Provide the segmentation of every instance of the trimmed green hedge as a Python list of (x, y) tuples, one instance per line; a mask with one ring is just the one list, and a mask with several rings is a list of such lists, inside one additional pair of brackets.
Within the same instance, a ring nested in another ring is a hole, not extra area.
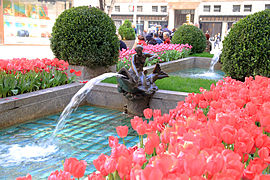
[(263, 10), (265, 11), (258, 12), (248, 16), (242, 19), (234, 25), (231, 29), (229, 33), (223, 42), (223, 48), (222, 53), (220, 59), (222, 63), (222, 69), (226, 74), (226, 75), (239, 80), (244, 81), (246, 77), (252, 76), (259, 75), (270, 77), (270, 10)]
[(77, 65), (81, 65), (86, 66), (92, 68), (99, 66), (109, 66), (117, 63), (118, 58), (119, 54), (119, 42), (118, 38), (116, 34), (116, 28), (112, 19), (106, 14), (102, 11), (93, 7), (81, 6), (66, 10), (61, 14), (57, 18), (52, 31), (51, 48), (55, 56), (59, 59), (67, 60), (70, 64)]
[(119, 34), (123, 40), (135, 40), (135, 31), (132, 27), (132, 25), (130, 21), (129, 20), (125, 20), (123, 24), (120, 26), (118, 30)]
[(206, 47), (206, 38), (203, 32), (197, 27), (193, 25), (181, 25), (174, 34), (172, 38), (172, 43), (175, 44), (187, 44), (192, 45), (191, 53), (200, 53), (204, 51)]

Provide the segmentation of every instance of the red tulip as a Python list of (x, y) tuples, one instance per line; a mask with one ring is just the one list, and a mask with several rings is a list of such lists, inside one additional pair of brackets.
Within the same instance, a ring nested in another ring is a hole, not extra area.
[(61, 170), (60, 171), (56, 170), (55, 172), (52, 172), (48, 178), (48, 180), (75, 180), (75, 178), (71, 178), (71, 176), (70, 172), (66, 172)]
[(103, 176), (107, 176), (108, 174), (104, 166), (106, 161), (108, 158), (108, 156), (103, 154), (103, 152), (97, 159), (93, 160), (93, 163), (95, 167)]
[(222, 128), (221, 132), (221, 136), (223, 141), (228, 144), (233, 144), (235, 140), (236, 130), (233, 126), (227, 125), (226, 125)]
[(135, 163), (140, 165), (141, 166), (146, 162), (147, 162), (146, 156), (145, 154), (145, 150), (142, 148), (138, 148), (138, 149), (134, 151), (133, 156), (133, 162), (135, 162)]
[(119, 142), (118, 138), (113, 136), (109, 136), (109, 147), (112, 147), (110, 148), (117, 146)]
[(72, 73), (76, 72), (74, 69), (70, 69), (70, 73)]
[(269, 153), (270, 153), (268, 148), (266, 147), (261, 148), (258, 152), (258, 156), (259, 155), (261, 159), (265, 159), (269, 157)]
[(83, 160), (80, 161), (75, 158), (68, 158), (70, 159), (66, 159), (64, 165), (64, 171), (69, 172), (74, 176), (74, 177), (79, 178), (83, 177), (86, 169), (87, 163)]
[(78, 71), (76, 72), (75, 73), (76, 76), (81, 76), (81, 71)]
[(128, 132), (128, 126), (120, 126), (116, 127), (116, 130), (119, 137), (123, 138), (127, 136)]
[(106, 180), (102, 174), (94, 172), (95, 173), (93, 173), (89, 175), (88, 176), (88, 180)]
[(29, 174), (28, 174), (24, 177), (17, 177), (16, 180), (32, 180), (32, 176)]
[(144, 109), (143, 113), (146, 119), (151, 119), (153, 111), (151, 110), (153, 109), (148, 108), (146, 109)]

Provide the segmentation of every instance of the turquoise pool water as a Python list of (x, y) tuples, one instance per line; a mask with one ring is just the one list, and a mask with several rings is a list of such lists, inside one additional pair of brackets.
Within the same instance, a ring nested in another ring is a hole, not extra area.
[[(126, 146), (134, 146), (137, 142), (137, 137), (130, 124), (130, 117), (119, 111), (89, 106), (81, 106), (69, 118), (64, 128), (58, 133), (53, 145), (48, 145), (44, 148), (40, 148), (40, 146), (44, 146), (51, 136), (56, 125), (60, 114), (52, 115), (30, 122), (22, 124), (5, 129), (0, 130), (0, 180), (10, 179), (12, 180), (20, 176), (24, 176), (28, 173), (32, 174), (33, 179), (46, 179), (52, 171), (63, 169), (63, 163), (65, 158), (74, 157), (80, 160), (82, 159), (88, 162), (86, 170), (86, 174), (89, 174), (95, 170), (92, 161), (98, 157), (101, 153), (110, 154), (110, 148), (108, 145), (108, 136), (117, 136), (115, 128), (120, 125), (125, 125), (129, 126), (129, 135), (125, 138)], [(37, 155), (42, 151), (49, 151), (44, 153), (43, 154), (43, 158)], [(118, 142), (122, 142), (121, 138)]]
[(193, 78), (211, 79), (216, 80), (223, 79), (223, 78), (225, 74), (223, 71), (218, 70), (214, 70), (214, 72), (210, 72), (209, 69), (197, 68), (189, 68), (191, 69), (186, 69), (170, 73), (168, 74), (172, 76), (177, 76)]

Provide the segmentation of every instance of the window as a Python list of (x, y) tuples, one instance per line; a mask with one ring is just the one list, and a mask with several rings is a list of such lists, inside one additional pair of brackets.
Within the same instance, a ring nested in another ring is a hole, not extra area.
[(221, 12), (221, 6), (219, 5), (214, 5), (214, 12)]
[(167, 12), (167, 6), (161, 6), (161, 12)]
[(233, 12), (240, 12), (240, 5), (233, 5)]
[(210, 12), (210, 5), (205, 5), (203, 11), (206, 12)]
[(116, 12), (120, 12), (120, 6), (115, 6), (115, 10)]
[(137, 12), (143, 12), (143, 6), (137, 6)]
[(158, 6), (152, 6), (152, 12), (158, 12)]
[(270, 4), (265, 4), (265, 9), (270, 9)]
[(244, 12), (251, 12), (252, 10), (252, 5), (244, 5)]

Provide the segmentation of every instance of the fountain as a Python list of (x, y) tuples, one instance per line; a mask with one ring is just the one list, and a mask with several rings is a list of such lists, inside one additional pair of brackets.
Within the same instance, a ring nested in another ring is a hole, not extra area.
[[(9, 166), (11, 163), (13, 167), (15, 163), (15, 165), (25, 164), (29, 165), (34, 162), (40, 164), (40, 162), (46, 161), (54, 157), (57, 152), (58, 159), (60, 158), (65, 159), (65, 154), (66, 150), (72, 151), (72, 148), (65, 144), (60, 144), (55, 137), (60, 130), (64, 127), (66, 121), (71, 114), (73, 112), (77, 109), (81, 102), (94, 86), (96, 84), (105, 79), (109, 77), (116, 76), (122, 76), (117, 73), (106, 73), (90, 80), (74, 95), (69, 103), (61, 114), (58, 121), (56, 127), (50, 137), (42, 140), (43, 141), (34, 140), (30, 137), (28, 138), (24, 138), (19, 141), (14, 142), (5, 144), (6, 143), (1, 143), (0, 148), (0, 163), (4, 166), (2, 167)], [(48, 137), (46, 132), (44, 136)], [(25, 143), (21, 143), (22, 140)], [(21, 134), (13, 136), (18, 136)]]
[(136, 53), (132, 57), (131, 67), (128, 71), (126, 68), (122, 68), (118, 73), (123, 76), (117, 78), (118, 84), (118, 91), (124, 95), (128, 101), (126, 107), (127, 113), (135, 115), (142, 116), (143, 114), (143, 110), (149, 107), (150, 100), (154, 94), (158, 89), (154, 82), (158, 79), (161, 79), (169, 76), (166, 73), (162, 71), (159, 64), (156, 64), (155, 68), (151, 74), (147, 75), (147, 71), (143, 70), (146, 58), (150, 58), (148, 59), (151, 60), (158, 57), (156, 55), (147, 53), (143, 53), (143, 46), (138, 45), (135, 49)]

